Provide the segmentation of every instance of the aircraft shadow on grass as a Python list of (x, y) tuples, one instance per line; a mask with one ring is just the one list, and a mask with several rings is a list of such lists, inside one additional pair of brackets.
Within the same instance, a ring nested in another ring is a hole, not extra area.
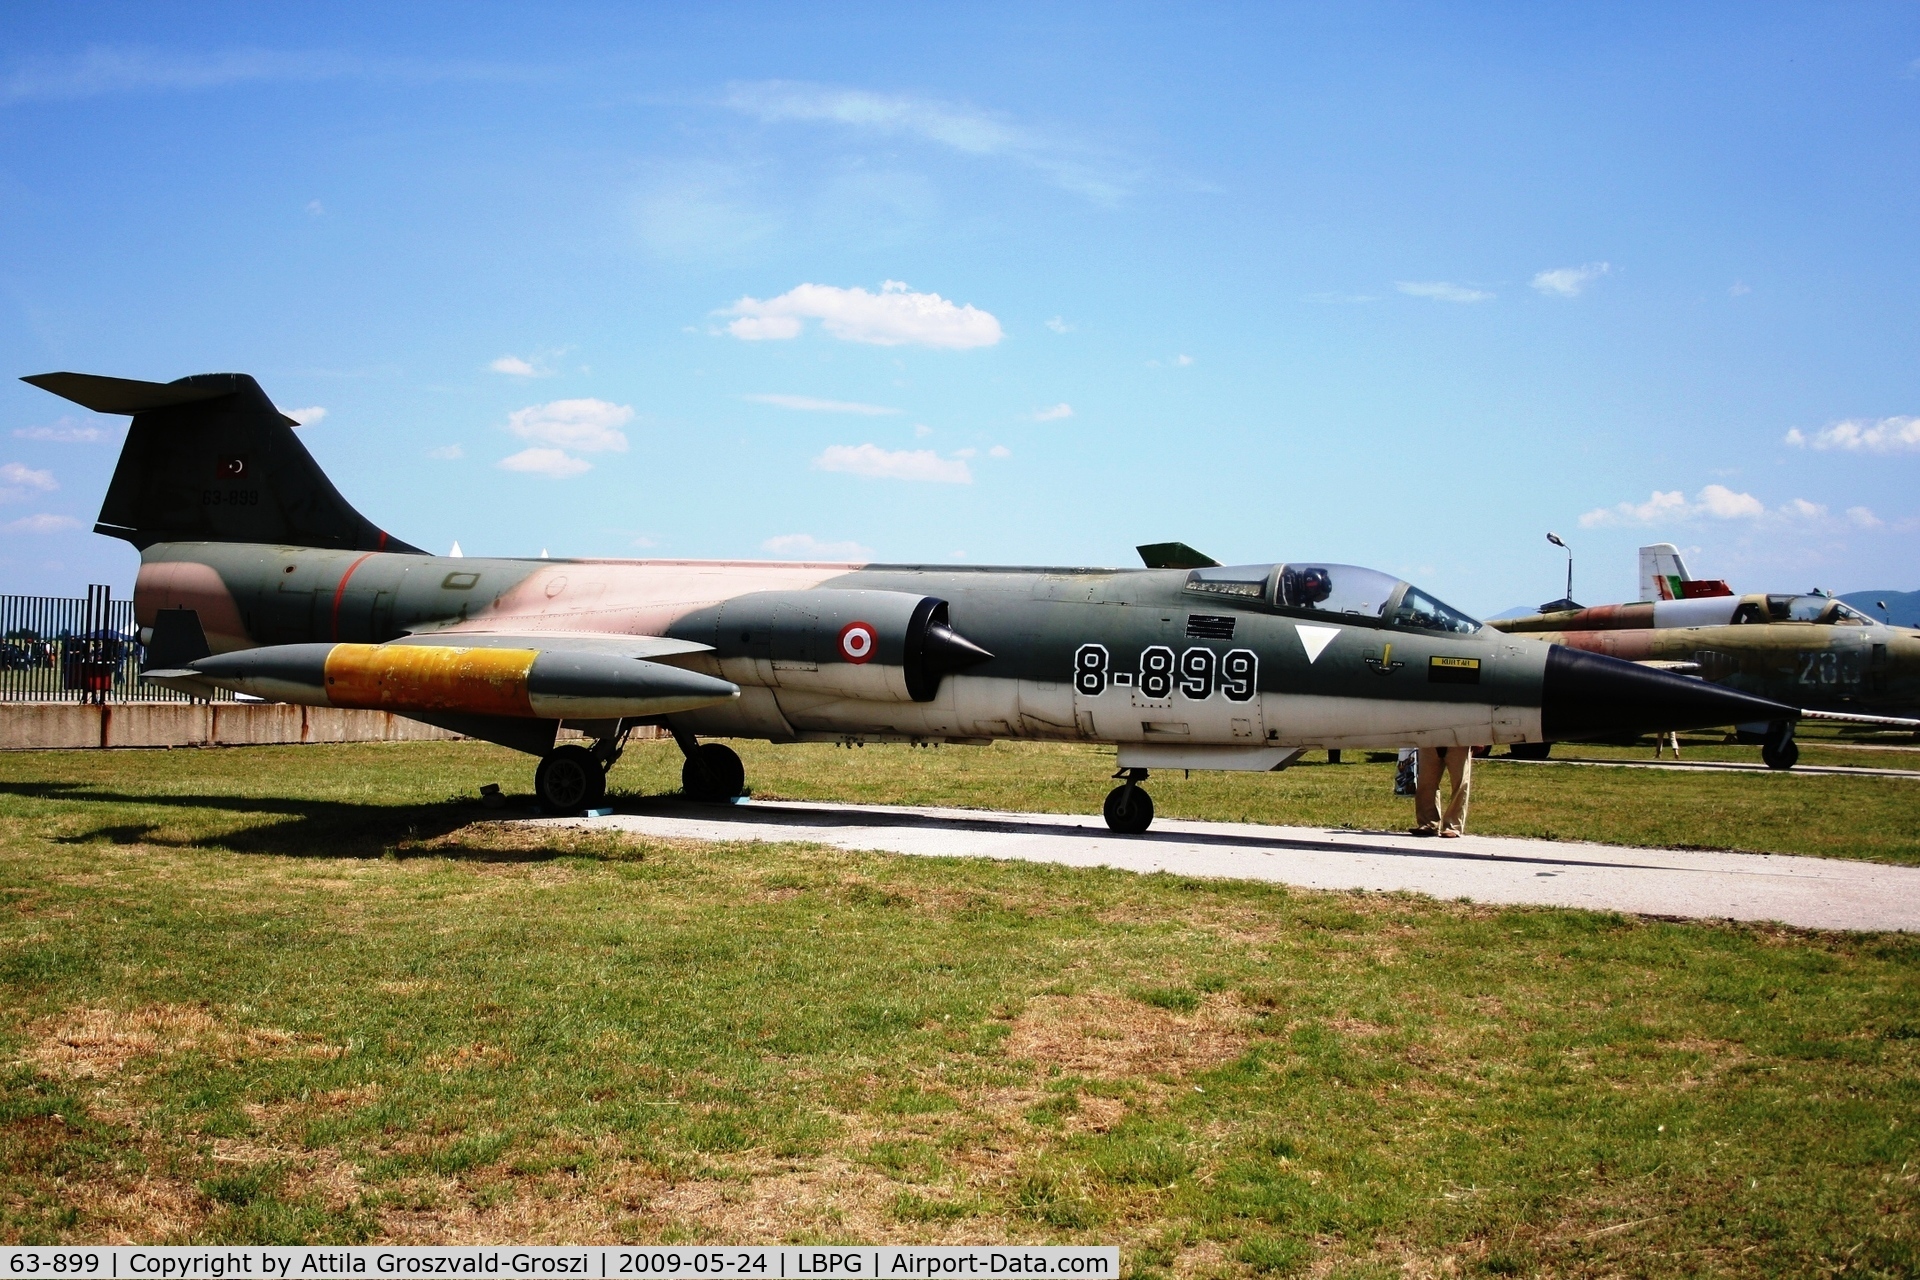
[[(477, 811), (469, 800), (402, 806), (264, 796), (130, 794), (69, 782), (0, 782), (0, 794), (43, 800), (81, 801), (179, 809), (206, 809), (270, 816), (272, 820), (196, 841), (165, 837), (160, 824), (147, 822), (107, 824), (88, 831), (51, 838), (56, 844), (146, 844), (172, 848), (221, 848), (244, 854), (294, 858), (440, 857), (472, 862), (535, 863), (566, 857), (608, 857), (589, 848), (534, 847), (514, 849), (459, 844), (423, 846), (478, 823), (529, 815), (512, 801), (506, 809)], [(1112, 841), (1114, 835), (1102, 828), (1010, 819), (783, 805), (776, 807), (690, 805), (675, 794), (619, 796), (620, 808), (632, 812), (694, 814), (741, 829), (741, 839), (752, 839), (754, 827), (879, 827)], [(1128, 843), (1154, 847), (1199, 846), (1252, 853), (1331, 852), (1452, 861), (1489, 861), (1486, 853), (1459, 851), (1439, 842), (1417, 847), (1356, 839), (1400, 835), (1396, 831), (1331, 830), (1326, 840), (1291, 839), (1227, 832), (1152, 832), (1125, 837)], [(1655, 865), (1510, 853), (1498, 859), (1548, 867), (1673, 870)]]
[(0, 782), (0, 794), (47, 801), (71, 801), (181, 810), (212, 810), (260, 817), (263, 821), (195, 840), (166, 836), (162, 822), (119, 822), (51, 838), (52, 843), (68, 845), (103, 844), (222, 849), (244, 854), (292, 858), (440, 857), (463, 861), (511, 863), (548, 861), (562, 857), (597, 856), (593, 849), (476, 847), (457, 843), (418, 848), (495, 815), (464, 801), (404, 806), (249, 795), (182, 795), (126, 793), (75, 782)]

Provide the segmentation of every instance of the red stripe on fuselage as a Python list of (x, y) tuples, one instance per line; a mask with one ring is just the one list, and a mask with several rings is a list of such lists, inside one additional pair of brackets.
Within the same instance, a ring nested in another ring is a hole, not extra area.
[(352, 575), (375, 552), (367, 552), (357, 559), (345, 570), (333, 596), (331, 612), (330, 638), (336, 642), (340, 639), (338, 627), (340, 608), (345, 590)]

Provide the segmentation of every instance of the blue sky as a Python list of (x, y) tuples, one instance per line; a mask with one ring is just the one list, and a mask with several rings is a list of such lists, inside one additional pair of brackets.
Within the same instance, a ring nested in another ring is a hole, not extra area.
[(341, 488), (373, 520), (428, 549), (466, 553), (1127, 564), (1137, 542), (1181, 538), (1228, 562), (1317, 557), (1377, 565), (1482, 614), (1558, 596), (1565, 564), (1547, 529), (1574, 545), (1581, 600), (1631, 598), (1636, 545), (1667, 539), (1740, 590), (1920, 586), (1920, 11), (1910, 5), (1770, 7), (1036, 6), (199, 6), (8, 6), (0, 40), (0, 590), (75, 594), (87, 580), (131, 586), (135, 553), (90, 532), (123, 429), (10, 379), (57, 368), (161, 380), (207, 371), (249, 371), (286, 410), (324, 409), (301, 433)]

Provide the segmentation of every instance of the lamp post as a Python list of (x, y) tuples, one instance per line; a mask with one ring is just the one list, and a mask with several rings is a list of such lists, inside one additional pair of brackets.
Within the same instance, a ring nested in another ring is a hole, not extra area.
[(1565, 599), (1568, 603), (1568, 607), (1573, 607), (1571, 589), (1573, 573), (1573, 558), (1570, 549), (1557, 533), (1549, 531), (1546, 539), (1552, 544), (1561, 548), (1567, 552), (1567, 581)]

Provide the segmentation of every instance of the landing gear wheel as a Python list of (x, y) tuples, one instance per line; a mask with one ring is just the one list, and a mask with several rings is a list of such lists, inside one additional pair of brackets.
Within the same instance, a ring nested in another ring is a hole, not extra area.
[(1514, 743), (1509, 746), (1509, 757), (1526, 760), (1545, 760), (1549, 758), (1552, 743)]
[(1763, 761), (1770, 769), (1786, 771), (1793, 768), (1797, 762), (1799, 754), (1797, 745), (1792, 738), (1788, 738), (1777, 744), (1771, 741), (1764, 745), (1761, 752)]
[(1106, 823), (1114, 832), (1124, 834), (1142, 834), (1150, 827), (1154, 814), (1154, 806), (1148, 793), (1136, 785), (1129, 783), (1113, 789), (1106, 798), (1103, 809)]
[(556, 748), (543, 759), (536, 772), (535, 790), (544, 808), (559, 814), (576, 814), (586, 809), (597, 807), (605, 797), (606, 775), (600, 761), (586, 748), (572, 744)]
[(744, 765), (736, 753), (724, 744), (710, 742), (699, 745), (683, 762), (682, 777), (683, 794), (690, 799), (713, 802), (728, 800), (743, 793), (745, 783)]

